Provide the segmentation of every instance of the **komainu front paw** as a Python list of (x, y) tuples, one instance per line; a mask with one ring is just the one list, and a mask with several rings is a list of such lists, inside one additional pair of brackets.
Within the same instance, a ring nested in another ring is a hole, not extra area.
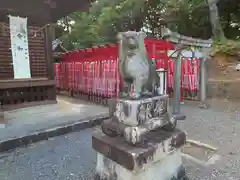
[(124, 135), (123, 133), (125, 139), (129, 144), (134, 145), (141, 143), (142, 139), (142, 137), (141, 133), (137, 127), (126, 127), (124, 131)]
[(101, 126), (102, 132), (108, 136), (113, 137), (115, 137), (119, 135), (120, 134), (116, 126), (116, 124), (108, 120), (106, 120), (102, 122)]
[(135, 92), (131, 94), (131, 98), (134, 99), (138, 99), (142, 96), (140, 95), (142, 94), (138, 93)]
[(177, 120), (172, 116), (169, 120), (169, 121), (166, 125), (165, 124), (163, 128), (168, 131), (174, 131), (177, 125)]

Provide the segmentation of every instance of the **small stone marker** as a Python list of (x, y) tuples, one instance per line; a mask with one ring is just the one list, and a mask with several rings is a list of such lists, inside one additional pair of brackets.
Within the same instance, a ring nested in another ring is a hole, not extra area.
[(6, 120), (4, 117), (4, 112), (1, 108), (0, 113), (0, 129), (3, 128), (7, 127), (6, 126), (7, 121)]
[(240, 63), (238, 63), (235, 68), (237, 71), (240, 71)]

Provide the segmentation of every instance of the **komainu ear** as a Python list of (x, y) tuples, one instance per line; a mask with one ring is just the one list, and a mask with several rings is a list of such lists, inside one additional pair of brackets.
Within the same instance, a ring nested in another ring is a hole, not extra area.
[(142, 32), (144, 31), (139, 31), (138, 33), (138, 37), (145, 38), (146, 37), (146, 33)]
[(120, 31), (117, 35), (117, 40), (122, 40), (123, 36), (123, 35)]

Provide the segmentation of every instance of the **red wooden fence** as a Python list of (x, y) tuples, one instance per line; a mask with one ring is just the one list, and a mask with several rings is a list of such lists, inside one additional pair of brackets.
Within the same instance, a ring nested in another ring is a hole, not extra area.
[[(54, 65), (56, 86), (58, 89), (72, 91), (76, 95), (84, 96), (90, 100), (94, 98), (94, 101), (101, 101), (101, 99), (106, 98), (115, 97), (119, 95), (120, 83), (119, 75), (117, 69), (117, 63), (118, 49), (117, 45), (113, 44), (104, 46), (78, 50), (66, 53), (62, 58), (62, 62)], [(167, 87), (169, 90), (173, 89), (173, 75), (174, 71), (173, 68), (174, 62), (167, 56), (167, 51), (174, 49), (174, 46), (170, 43), (161, 40), (145, 39), (145, 45), (149, 59), (154, 59), (157, 65), (157, 68), (162, 68), (167, 70)], [(192, 59), (183, 59), (182, 64), (182, 92), (197, 92), (198, 88), (199, 60), (191, 58)]]

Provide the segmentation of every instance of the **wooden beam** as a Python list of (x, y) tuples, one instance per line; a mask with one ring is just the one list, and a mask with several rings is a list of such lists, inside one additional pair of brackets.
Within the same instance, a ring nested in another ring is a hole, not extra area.
[[(54, 26), (51, 24), (49, 24), (45, 29), (45, 35), (46, 51), (47, 68), (48, 74), (48, 78), (50, 81), (54, 81), (54, 60), (52, 50), (52, 46)], [(56, 95), (55, 86), (55, 82), (54, 84), (54, 91), (50, 90), (48, 93), (48, 96), (52, 98), (49, 99), (53, 100), (56, 100)]]
[(174, 43), (186, 45), (199, 47), (206, 48), (211, 48), (212, 44), (212, 40), (205, 40), (189, 37), (181, 35), (179, 33), (171, 31), (171, 30), (165, 27), (160, 31), (162, 31), (162, 35), (164, 38), (164, 39)]
[(52, 53), (52, 49), (53, 31), (52, 33), (53, 29), (53, 26), (49, 24), (50, 25), (46, 26), (45, 31), (45, 55), (47, 63), (48, 75), (49, 80), (54, 80), (54, 66), (53, 62), (54, 62)]
[(54, 80), (49, 80), (46, 78), (33, 78), (29, 79), (23, 79), (15, 80), (17, 79), (9, 80), (0, 80), (0, 89), (5, 89), (16, 88), (29, 87), (46, 86), (54, 86), (55, 84)]

